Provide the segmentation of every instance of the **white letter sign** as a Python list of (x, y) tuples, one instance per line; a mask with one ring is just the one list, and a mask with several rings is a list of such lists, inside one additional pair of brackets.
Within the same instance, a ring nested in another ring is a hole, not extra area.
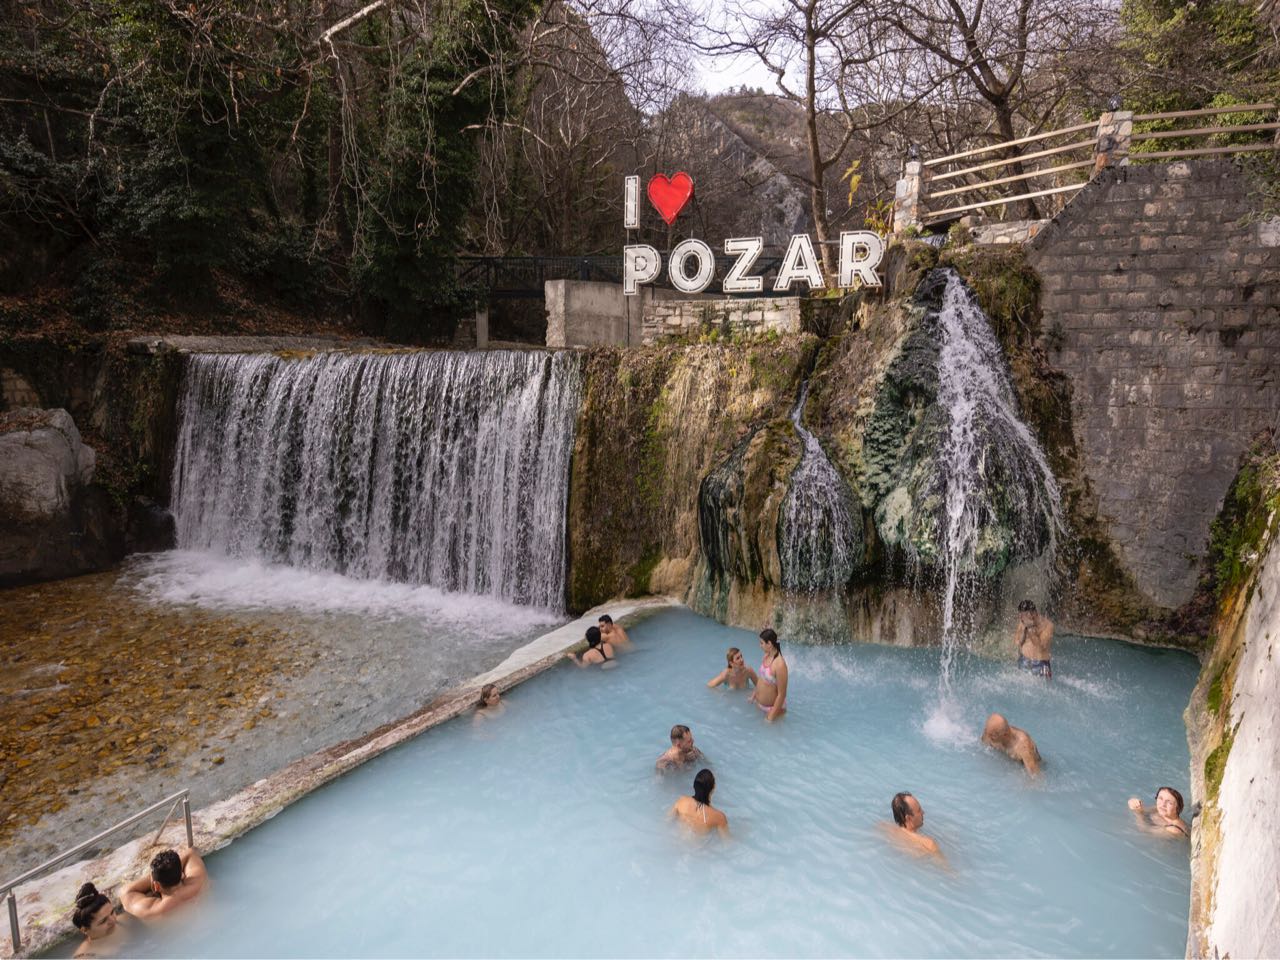
[(737, 254), (738, 258), (723, 280), (722, 288), (725, 293), (742, 293), (763, 291), (763, 277), (747, 275), (763, 249), (763, 237), (725, 239), (724, 249), (726, 254)]
[(624, 247), (623, 282), (623, 295), (635, 295), (638, 291), (638, 285), (651, 282), (658, 277), (661, 267), (661, 260), (658, 251), (650, 245), (629, 245)]
[[(705, 242), (695, 239), (686, 239), (678, 244), (671, 250), (668, 266), (669, 275), (672, 285), (683, 293), (699, 293), (706, 289), (713, 278), (715, 265), (713, 252)], [(696, 272), (690, 277), (686, 269), (686, 262), (691, 257), (697, 258), (698, 264)]]
[(840, 239), (839, 284), (843, 287), (852, 287), (856, 276), (865, 286), (879, 287), (881, 282), (875, 269), (881, 261), (884, 253), (884, 243), (880, 235), (871, 231), (841, 232)]
[(624, 229), (636, 229), (640, 227), (639, 214), (639, 176), (626, 176), (624, 183)]
[(810, 237), (806, 234), (798, 234), (791, 237), (774, 285), (774, 290), (779, 292), (788, 290), (795, 280), (803, 280), (807, 282), (810, 289), (819, 289), (825, 286)]

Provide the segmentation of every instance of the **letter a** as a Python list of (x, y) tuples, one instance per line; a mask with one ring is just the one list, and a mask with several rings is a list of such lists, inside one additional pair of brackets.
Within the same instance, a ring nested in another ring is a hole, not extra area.
[(778, 292), (787, 291), (795, 280), (805, 280), (810, 289), (822, 289), (825, 285), (810, 237), (806, 234), (798, 234), (792, 236), (785, 254), (774, 285), (774, 290)]

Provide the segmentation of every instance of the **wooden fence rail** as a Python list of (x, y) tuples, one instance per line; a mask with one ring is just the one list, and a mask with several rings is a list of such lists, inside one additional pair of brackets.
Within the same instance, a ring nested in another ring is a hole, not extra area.
[[(1096, 123), (1083, 123), (929, 159), (907, 161), (895, 195), (894, 232), (938, 224), (967, 212), (1050, 198), (1059, 206), (1106, 167), (1123, 163), (1280, 150), (1280, 120), (1272, 120), (1279, 109), (1275, 103), (1258, 103), (1191, 110), (1144, 114), (1115, 110), (1103, 114)], [(1259, 122), (1133, 130), (1135, 124), (1162, 124), (1185, 119), (1225, 116), (1246, 113), (1262, 114), (1268, 118)], [(1092, 136), (1023, 153), (1025, 146), (1079, 134), (1091, 130)], [(1206, 139), (1229, 136), (1235, 139), (1268, 134), (1270, 138), (1203, 146)], [(956, 168), (958, 162), (994, 153), (1002, 154), (996, 158)], [(1174, 149), (1145, 149), (1166, 140), (1185, 141)], [(1029, 182), (1049, 179), (1049, 185), (1028, 191)], [(959, 184), (935, 191), (932, 185), (955, 180)], [(1023, 184), (1022, 192), (1010, 192), (1009, 184)], [(955, 198), (965, 201), (941, 205), (942, 198)], [(1014, 168), (1008, 175), (999, 175), (1004, 167)], [(990, 171), (996, 176), (975, 176)]]

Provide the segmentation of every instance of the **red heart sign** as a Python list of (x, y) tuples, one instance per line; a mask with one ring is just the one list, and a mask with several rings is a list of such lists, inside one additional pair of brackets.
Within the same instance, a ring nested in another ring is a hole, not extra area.
[(668, 225), (672, 224), (693, 194), (693, 180), (686, 172), (678, 172), (669, 179), (665, 174), (655, 174), (648, 183), (648, 194), (650, 201)]

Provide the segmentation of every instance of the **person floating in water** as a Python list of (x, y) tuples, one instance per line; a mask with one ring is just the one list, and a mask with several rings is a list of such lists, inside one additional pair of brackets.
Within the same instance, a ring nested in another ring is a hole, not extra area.
[(107, 957), (118, 955), (130, 939), (127, 926), (117, 921), (115, 909), (109, 898), (98, 891), (93, 883), (84, 883), (78, 891), (72, 918), (73, 925), (85, 934), (86, 938), (74, 954), (74, 958)]
[(1155, 810), (1148, 810), (1140, 799), (1135, 797), (1129, 799), (1128, 806), (1134, 813), (1139, 827), (1149, 832), (1181, 837), (1189, 837), (1190, 829), (1181, 817), (1184, 801), (1180, 791), (1168, 786), (1162, 786), (1155, 792)]
[(914, 853), (942, 857), (941, 852), (936, 840), (920, 832), (925, 820), (923, 810), (917, 799), (910, 792), (899, 792), (891, 800), (891, 809), (894, 825), (883, 824), (892, 840)]
[(671, 728), (670, 735), (671, 747), (662, 754), (656, 762), (655, 766), (658, 771), (674, 770), (704, 760), (703, 755), (694, 744), (694, 739), (689, 726), (678, 724)]
[(506, 704), (502, 702), (500, 692), (496, 684), (488, 683), (482, 687), (476, 707), (475, 719), (487, 719), (501, 715), (505, 710)]
[(194, 849), (188, 847), (179, 852), (172, 850), (164, 850), (152, 859), (149, 874), (128, 885), (121, 894), (121, 902), (126, 911), (139, 919), (150, 920), (177, 910), (196, 899), (207, 885), (207, 873), (202, 859)]
[(788, 670), (787, 665), (781, 654), (779, 641), (776, 632), (766, 627), (760, 634), (760, 644), (763, 654), (762, 664), (757, 677), (755, 690), (750, 698), (766, 715), (766, 720), (771, 721), (777, 720), (785, 714), (788, 679)]
[(1034, 603), (1025, 598), (1018, 606), (1019, 616), (1013, 639), (1018, 652), (1018, 666), (1034, 675), (1048, 679), (1052, 679), (1051, 656), (1054, 633), (1054, 623), (1039, 614)]
[(603, 614), (598, 618), (598, 625), (603, 639), (608, 642), (617, 650), (624, 652), (631, 648), (631, 642), (625, 630), (620, 625), (615, 624), (611, 615)]
[(750, 684), (754, 686), (758, 681), (755, 671), (745, 664), (745, 660), (739, 648), (731, 647), (727, 652), (726, 657), (727, 667), (706, 684), (708, 688), (715, 688), (727, 684), (730, 689), (738, 690), (745, 689)]
[(710, 769), (702, 769), (695, 776), (692, 796), (681, 796), (670, 809), (669, 816), (675, 816), (694, 829), (700, 831), (707, 831), (717, 828), (723, 835), (728, 833), (728, 822), (725, 814), (711, 806), (711, 798), (716, 785), (714, 775)]
[(595, 665), (605, 666), (615, 662), (614, 649), (610, 643), (602, 638), (601, 630), (597, 627), (593, 626), (587, 629), (585, 637), (589, 648), (583, 652), (580, 658), (574, 653), (570, 652), (567, 656), (580, 667)]
[(994, 712), (987, 719), (981, 741), (1005, 753), (1011, 758), (1023, 764), (1028, 774), (1036, 777), (1039, 773), (1042, 760), (1035, 743), (1025, 730), (1012, 726), (1004, 716)]

